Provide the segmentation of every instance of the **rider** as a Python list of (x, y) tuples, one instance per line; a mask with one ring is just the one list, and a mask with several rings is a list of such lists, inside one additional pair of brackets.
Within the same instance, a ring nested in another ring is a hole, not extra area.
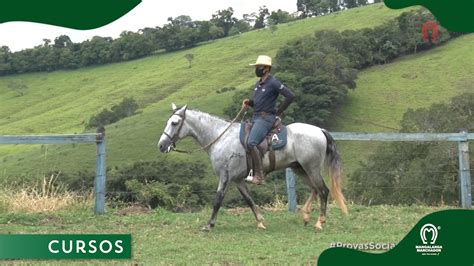
[[(252, 120), (253, 124), (248, 140), (248, 147), (253, 164), (253, 176), (247, 177), (247, 181), (257, 185), (264, 184), (264, 178), (262, 160), (262, 155), (256, 146), (264, 139), (271, 129), (276, 119), (276, 116), (280, 116), (294, 99), (294, 94), (284, 85), (278, 80), (270, 74), (272, 63), (271, 57), (264, 55), (260, 55), (257, 59), (256, 63), (250, 65), (255, 67), (256, 76), (260, 78), (256, 83), (252, 99), (245, 99), (243, 102), (243, 108), (253, 107), (254, 113)], [(279, 94), (281, 94), (286, 98), (276, 109), (276, 102)]]

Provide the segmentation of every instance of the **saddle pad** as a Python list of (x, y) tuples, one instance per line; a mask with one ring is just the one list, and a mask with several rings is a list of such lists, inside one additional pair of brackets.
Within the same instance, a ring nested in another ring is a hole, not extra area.
[[(277, 150), (281, 149), (285, 147), (287, 143), (287, 130), (286, 126), (282, 126), (280, 130), (276, 135), (272, 133), (271, 137), (272, 143), (272, 148), (273, 150)], [(247, 149), (245, 146), (246, 140), (247, 137), (248, 139), (248, 133), (249, 129), (245, 130), (248, 125), (248, 123), (246, 122), (241, 122), (240, 132), (239, 136), (241, 144)], [(266, 137), (262, 142), (268, 141)]]

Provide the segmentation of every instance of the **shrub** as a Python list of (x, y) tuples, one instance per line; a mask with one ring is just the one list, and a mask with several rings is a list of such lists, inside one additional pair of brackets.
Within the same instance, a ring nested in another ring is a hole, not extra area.
[(90, 118), (86, 128), (94, 128), (101, 127), (117, 122), (122, 119), (130, 116), (134, 115), (139, 107), (135, 100), (133, 98), (123, 98), (122, 102), (116, 105), (112, 106), (111, 110), (104, 109), (98, 114)]
[(175, 161), (162, 160), (160, 161), (141, 161), (109, 171), (108, 175), (107, 186), (110, 195), (116, 195), (115, 198), (126, 202), (137, 201), (152, 208), (158, 207), (176, 211), (190, 210), (197, 209), (211, 202), (211, 198), (215, 192), (214, 183), (212, 186), (206, 183), (204, 178), (206, 174), (205, 165), (201, 163), (195, 163)]

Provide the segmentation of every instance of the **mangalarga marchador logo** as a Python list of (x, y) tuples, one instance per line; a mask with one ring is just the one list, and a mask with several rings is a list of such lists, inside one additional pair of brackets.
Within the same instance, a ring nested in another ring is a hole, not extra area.
[(420, 230), (420, 237), (423, 244), (424, 245), (416, 245), (416, 249), (417, 253), (421, 253), (423, 255), (438, 255), (441, 253), (442, 249), (442, 245), (438, 245), (437, 246), (436, 241), (438, 237), (438, 232), (440, 228), (430, 223), (426, 223), (428, 224), (423, 225)]
[(126, 14), (139, 4), (142, 0), (2, 0), (0, 8), (0, 23), (15, 21), (35, 22), (82, 30), (86, 30), (98, 28), (108, 24), (116, 20)]

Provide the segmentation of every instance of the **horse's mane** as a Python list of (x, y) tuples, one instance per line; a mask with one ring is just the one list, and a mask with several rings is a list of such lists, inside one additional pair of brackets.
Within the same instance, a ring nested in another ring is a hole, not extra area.
[(211, 119), (215, 119), (219, 120), (223, 122), (227, 122), (227, 123), (231, 122), (230, 120), (214, 115), (204, 112), (194, 109), (188, 109), (188, 110), (199, 114), (205, 117), (206, 118)]

